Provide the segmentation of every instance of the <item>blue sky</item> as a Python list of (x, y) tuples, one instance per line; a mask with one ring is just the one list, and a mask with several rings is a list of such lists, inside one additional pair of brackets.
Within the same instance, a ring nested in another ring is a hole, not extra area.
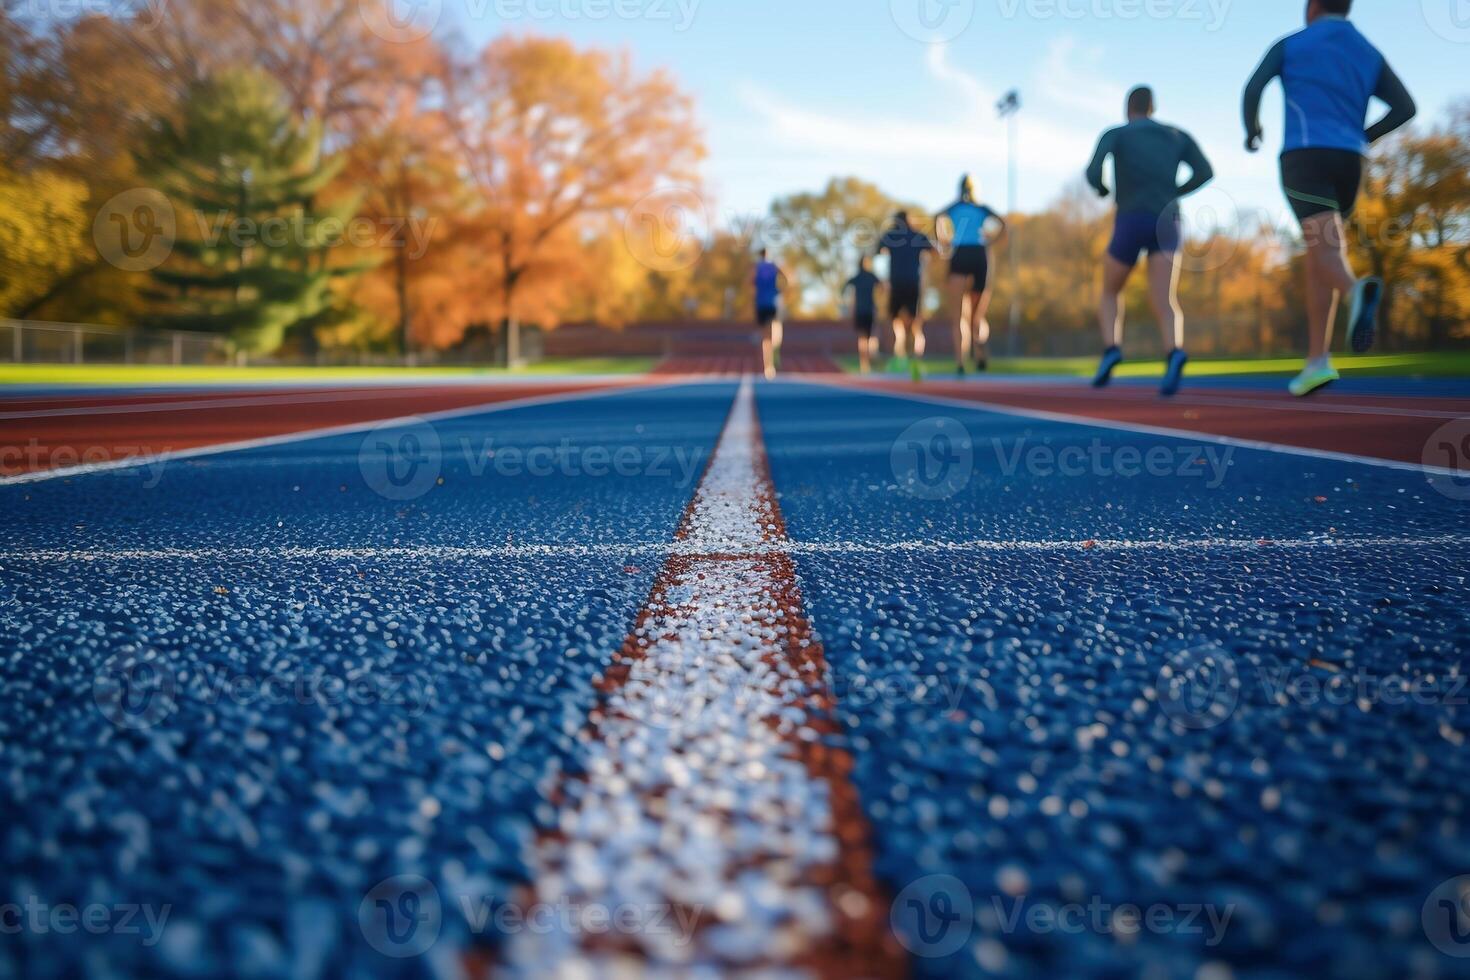
[[(831, 176), (848, 173), (873, 181), (890, 193), (937, 208), (951, 200), (959, 172), (973, 171), (988, 202), (1003, 208), (1006, 195), (1006, 133), (992, 106), (1008, 87), (1019, 87), (1026, 104), (1020, 127), (1020, 203), (1023, 210), (1046, 205), (1078, 177), (1101, 130), (1120, 121), (1124, 96), (1129, 86), (1145, 81), (1158, 89), (1161, 119), (1192, 130), (1216, 165), (1218, 180), (1192, 203), (1200, 218), (1266, 209), (1276, 218), (1282, 213), (1274, 164), (1281, 127), (1280, 91), (1274, 86), (1266, 106), (1268, 150), (1255, 157), (1243, 151), (1238, 93), (1273, 39), (1301, 27), (1304, 4), (1293, 0), (445, 0), (444, 26), (455, 24), (474, 41), (508, 30), (563, 35), (583, 44), (627, 48), (641, 67), (665, 67), (696, 98), (710, 154), (704, 171), (720, 218), (763, 212), (773, 197), (794, 190), (817, 188)], [(1421, 103), (1421, 121), (1439, 119), (1453, 101), (1470, 97), (1470, 0), (1359, 0), (1353, 18), (1387, 56)]]

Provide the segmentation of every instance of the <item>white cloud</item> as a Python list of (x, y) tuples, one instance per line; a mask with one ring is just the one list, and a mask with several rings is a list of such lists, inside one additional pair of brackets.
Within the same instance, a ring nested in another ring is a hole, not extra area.
[[(913, 113), (881, 113), (825, 108), (773, 87), (747, 82), (735, 90), (747, 118), (723, 127), (716, 138), (721, 184), (733, 209), (762, 212), (770, 196), (848, 173), (871, 179), (894, 194), (938, 205), (950, 191), (959, 172), (973, 172), (992, 203), (1004, 203), (1007, 168), (1006, 128), (993, 108), (1002, 92), (955, 62), (956, 47), (932, 44), (915, 67)], [(1101, 49), (1068, 36), (1053, 39), (1022, 86), (1024, 105), (1020, 118), (1019, 165), (1023, 208), (1042, 207), (1079, 178), (1102, 130), (1123, 121), (1123, 100), (1129, 86), (1144, 80), (1109, 77)], [(1244, 201), (1274, 201), (1274, 169), (1240, 151), (1233, 128), (1221, 121), (1217, 133), (1210, 124), (1195, 132), (1216, 163), (1218, 186), (1200, 196), (1199, 205), (1228, 206), (1234, 194)]]
[[(938, 119), (933, 111), (899, 118), (833, 112), (804, 106), (751, 82), (737, 89), (743, 105), (756, 116), (769, 144), (787, 151), (830, 155), (836, 164), (834, 174), (851, 168), (842, 164), (855, 158), (919, 159), (952, 168), (1006, 166), (1006, 129), (993, 110), (1000, 93), (952, 62), (949, 45), (931, 45), (924, 60), (928, 78), (951, 92), (952, 98), (936, 102), (954, 108), (950, 116)], [(1028, 171), (1059, 175), (1081, 169), (1091, 148), (1092, 133), (1080, 132), (1074, 122), (1059, 120), (1041, 111), (1029, 110), (1022, 116), (1021, 165)]]
[(1126, 86), (1097, 72), (1103, 60), (1103, 50), (1099, 47), (1082, 45), (1075, 37), (1063, 36), (1051, 40), (1038, 73), (1035, 89), (1043, 103), (1085, 114), (1089, 121), (1100, 125), (1120, 121)]

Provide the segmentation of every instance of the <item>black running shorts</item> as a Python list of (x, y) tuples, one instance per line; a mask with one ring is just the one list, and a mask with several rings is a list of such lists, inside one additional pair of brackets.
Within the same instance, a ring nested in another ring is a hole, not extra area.
[(921, 286), (918, 282), (891, 282), (889, 292), (889, 305), (890, 315), (895, 318), (903, 316), (916, 316), (920, 310)]
[(1364, 158), (1356, 152), (1336, 149), (1310, 148), (1285, 152), (1280, 161), (1282, 184), (1289, 202), (1299, 221), (1333, 211), (1346, 216), (1353, 212), (1361, 183)]
[(972, 292), (984, 292), (987, 286), (988, 276), (988, 254), (985, 245), (958, 246), (951, 259), (949, 272), (951, 277), (962, 277), (969, 280), (968, 289)]

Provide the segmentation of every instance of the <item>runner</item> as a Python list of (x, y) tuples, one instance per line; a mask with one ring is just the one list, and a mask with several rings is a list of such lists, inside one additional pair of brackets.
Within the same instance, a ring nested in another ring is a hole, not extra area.
[(893, 325), (894, 337), (895, 368), (900, 371), (907, 367), (914, 382), (922, 380), (921, 363), (925, 349), (922, 310), (923, 278), (929, 254), (935, 251), (934, 243), (922, 232), (911, 226), (907, 212), (900, 211), (895, 215), (893, 223), (880, 242), (878, 254), (887, 252), (890, 258), (889, 287), (889, 307)]
[(870, 374), (873, 359), (877, 352), (878, 344), (874, 329), (876, 314), (875, 293), (881, 282), (871, 270), (871, 260), (867, 255), (863, 255), (856, 275), (845, 284), (844, 293), (850, 290), (853, 294), (853, 319), (857, 337), (861, 374)]
[[(1329, 354), (1339, 298), (1344, 292), (1352, 295), (1349, 329), (1352, 350), (1360, 354), (1373, 348), (1384, 282), (1376, 277), (1355, 278), (1348, 259), (1344, 219), (1352, 213), (1360, 187), (1364, 157), (1369, 146), (1408, 123), (1418, 112), (1413, 99), (1381, 53), (1347, 20), (1352, 0), (1310, 0), (1306, 12), (1307, 27), (1274, 45), (1246, 87), (1243, 110), (1249, 152), (1259, 151), (1263, 136), (1258, 113), (1263, 92), (1273, 79), (1281, 77), (1287, 105), (1283, 151), (1279, 164), (1284, 191), (1301, 226), (1307, 250), (1306, 264), (1309, 358), (1304, 370), (1288, 387), (1294, 396), (1307, 396), (1338, 379)], [(1388, 105), (1387, 114), (1370, 128), (1364, 128), (1371, 99), (1376, 96)]]
[[(1105, 350), (1093, 386), (1105, 387), (1122, 359), (1124, 312), (1121, 295), (1142, 253), (1148, 254), (1149, 301), (1160, 326), (1167, 363), (1161, 393), (1167, 397), (1177, 394), (1188, 358), (1183, 346), (1183, 317), (1178, 301), (1179, 251), (1182, 238), (1178, 200), (1206, 185), (1213, 177), (1213, 169), (1193, 138), (1182, 130), (1154, 121), (1155, 105), (1153, 90), (1142, 85), (1127, 95), (1127, 125), (1104, 132), (1086, 172), (1088, 182), (1103, 198), (1110, 194), (1102, 176), (1106, 157), (1113, 156), (1117, 211), (1113, 236), (1104, 260), (1104, 280), (1098, 316)], [(1188, 165), (1192, 174), (1182, 186), (1177, 182), (1180, 163)]]
[(780, 308), (782, 285), (790, 281), (779, 266), (769, 260), (767, 249), (761, 248), (754, 276), (757, 325), (762, 332), (761, 342), (764, 373), (768, 380), (775, 379), (783, 331), (780, 319)]
[[(987, 369), (990, 331), (987, 314), (992, 296), (988, 281), (988, 247), (1000, 241), (1007, 232), (1004, 220), (990, 208), (977, 203), (974, 183), (969, 174), (961, 177), (958, 200), (940, 214), (935, 226), (940, 243), (951, 255), (948, 281), (949, 305), (954, 314), (955, 349), (958, 375), (965, 375), (973, 343), (976, 366), (981, 372)], [(993, 238), (988, 233), (987, 228), (992, 220), (1000, 225)]]

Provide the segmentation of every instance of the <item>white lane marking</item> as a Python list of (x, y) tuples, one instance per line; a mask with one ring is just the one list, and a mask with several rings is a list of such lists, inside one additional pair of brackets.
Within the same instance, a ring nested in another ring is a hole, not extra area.
[(1197, 440), (1234, 447), (1386, 468), (1426, 475), (1465, 477), (1465, 471), (1378, 458), (1219, 435), (1191, 429), (1177, 429), (1031, 409), (1016, 408), (983, 401), (917, 393), (897, 392), (865, 387), (848, 381), (815, 379), (804, 383), (857, 393), (908, 401), (963, 408), (982, 413), (987, 412), (1098, 429), (1133, 432), (1176, 439)]
[(92, 398), (202, 395), (224, 386), (242, 393), (257, 392), (331, 391), (368, 388), (377, 389), (435, 387), (488, 387), (523, 386), (527, 384), (593, 384), (626, 382), (640, 377), (640, 373), (586, 374), (535, 373), (530, 375), (508, 373), (499, 375), (471, 372), (456, 374), (403, 376), (399, 371), (388, 374), (353, 377), (315, 378), (309, 375), (291, 379), (218, 378), (194, 383), (116, 382), (58, 382), (47, 384), (20, 382), (0, 383), (0, 405), (9, 400), (45, 402)]
[[(58, 563), (165, 561), (237, 563), (243, 561), (407, 561), (420, 562), (598, 558), (626, 556), (680, 557), (707, 554), (707, 547), (686, 542), (631, 542), (584, 545), (549, 543), (495, 546), (322, 547), (98, 549), (45, 549), (0, 551), (0, 561)], [(932, 554), (974, 552), (1026, 552), (1113, 551), (1172, 552), (1227, 550), (1336, 550), (1454, 546), (1470, 548), (1470, 534), (1409, 537), (1376, 536), (1278, 539), (1242, 538), (1158, 540), (1088, 539), (859, 542), (794, 542), (787, 540), (726, 549), (732, 557), (758, 558), (765, 555), (878, 555), (892, 553)]]
[[(1470, 409), (1459, 411), (1345, 404), (1331, 401), (1294, 400), (1272, 397), (1254, 399), (1212, 394), (1198, 394), (1195, 390), (1182, 393), (1173, 404), (1181, 409), (1197, 406), (1231, 408), (1252, 408), (1317, 414), (1356, 415), (1434, 419), (1453, 419), (1470, 415)], [(1158, 395), (1146, 390), (1137, 391), (1127, 387), (1115, 387), (1109, 392), (1108, 400), (1158, 404)], [(1063, 390), (1059, 393), (1067, 395), (1080, 394), (1085, 395), (1093, 390), (1089, 386)], [(976, 392), (984, 392), (984, 386), (976, 386)], [(1107, 404), (1100, 399), (1098, 404)]]
[(386, 389), (382, 391), (345, 391), (303, 392), (287, 394), (263, 394), (176, 401), (147, 402), (132, 404), (107, 404), (9, 412), (0, 412), (0, 420), (13, 420), (66, 417), (140, 414), (278, 405), (310, 404), (363, 401), (390, 398), (418, 397), (421, 392)]
[[(506, 954), (512, 973), (529, 976), (597, 976), (630, 965), (652, 973), (791, 963), (834, 933), (833, 909), (812, 872), (838, 858), (830, 787), (807, 768), (792, 746), (808, 730), (815, 678), (802, 675), (783, 653), (783, 590), (767, 562), (711, 553), (762, 550), (776, 533), (759, 502), (763, 481), (754, 466), (756, 429), (751, 386), (741, 384), (729, 420), (685, 522), (682, 544), (692, 554), (667, 567), (633, 634), (640, 655), (626, 658), (628, 677), (608, 695), (594, 719), (597, 731), (588, 748), (585, 779), (566, 779), (556, 835), (541, 837), (528, 858), (539, 904), (640, 916), (645, 927), (610, 936), (564, 921), (551, 931), (522, 930), (513, 936)], [(652, 918), (681, 912), (698, 922), (697, 929), (651, 928)]]
[(581, 400), (631, 392), (672, 387), (678, 383), (638, 382), (591, 390), (528, 397), (418, 415), (388, 417), (348, 424), (144, 455), (1, 477), (0, 486), (38, 483), (52, 480), (141, 467), (155, 467), (161, 463), (290, 444), (363, 432), (382, 426), (399, 424), (408, 425), (423, 421), (437, 422), (528, 407)]

